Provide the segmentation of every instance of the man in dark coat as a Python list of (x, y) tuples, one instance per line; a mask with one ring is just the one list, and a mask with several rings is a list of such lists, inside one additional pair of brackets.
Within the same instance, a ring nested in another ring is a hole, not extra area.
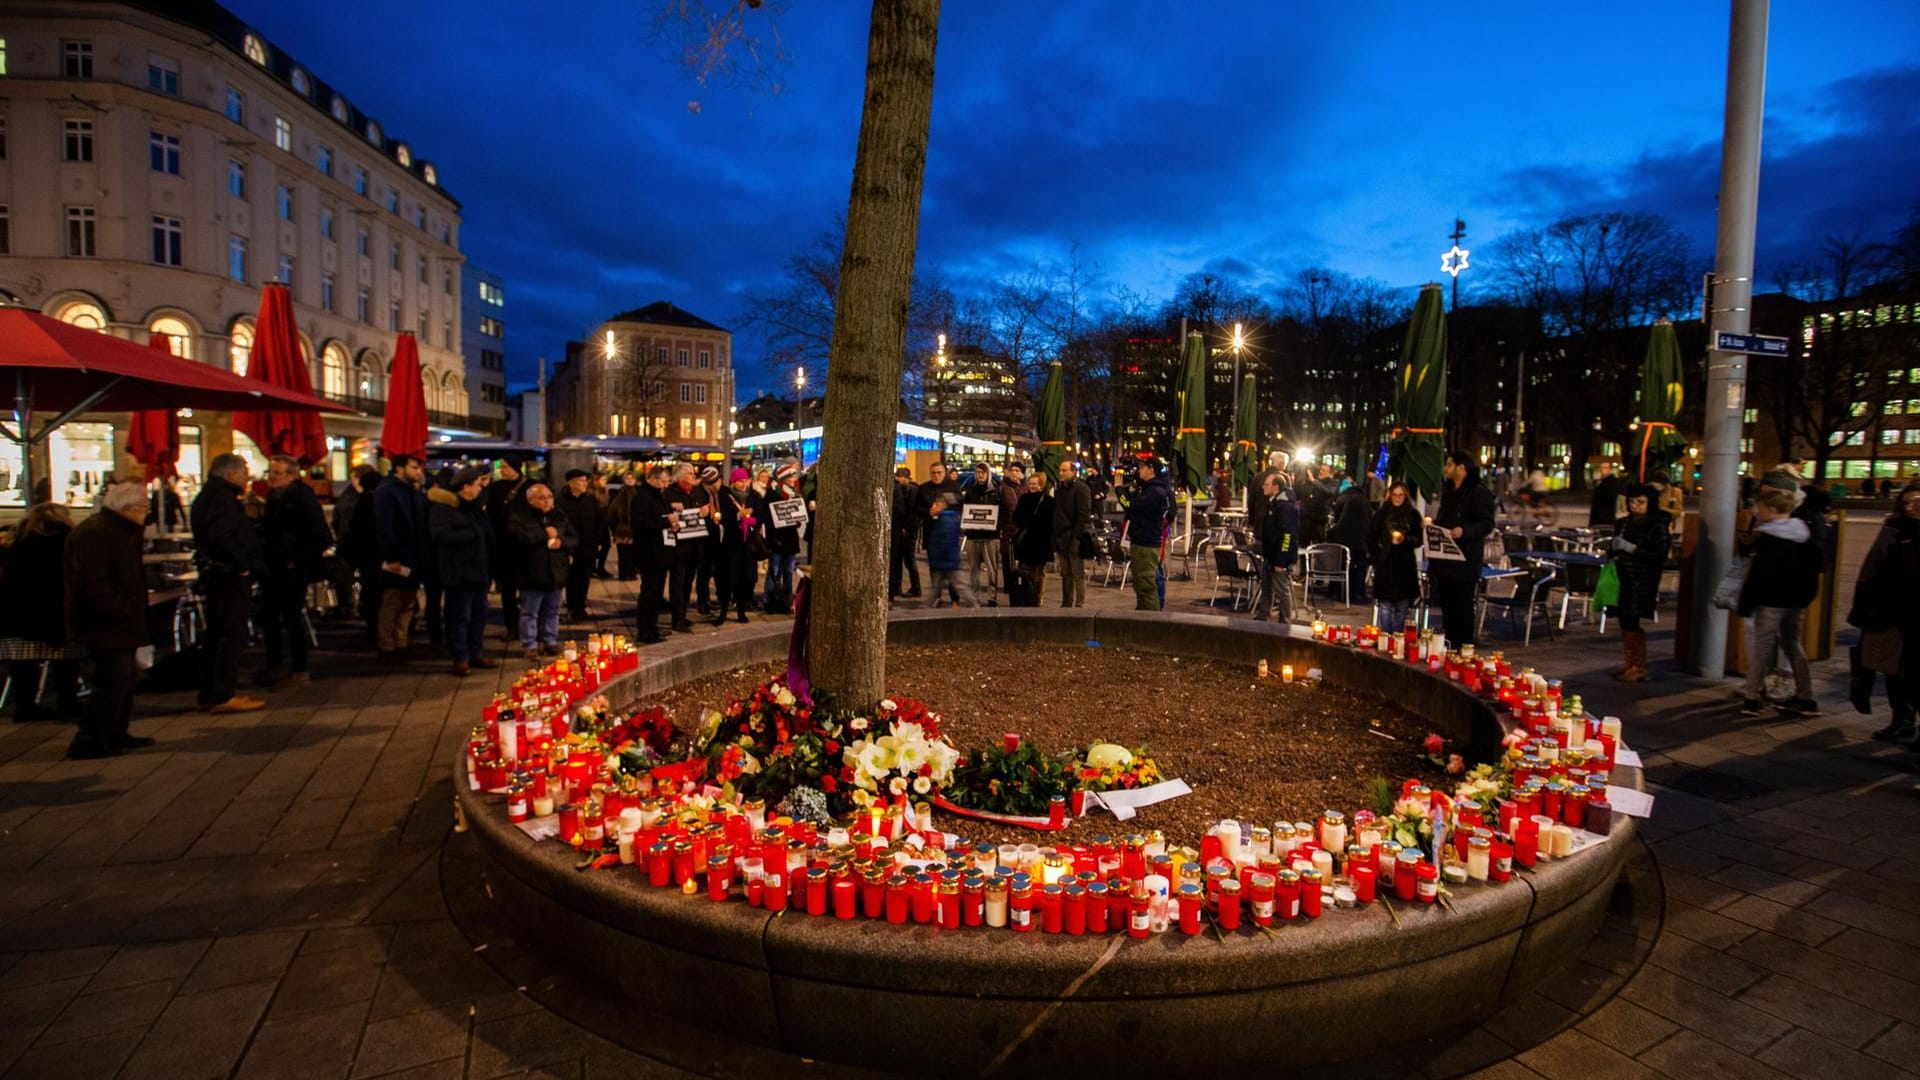
[(135, 483), (112, 484), (103, 493), (98, 511), (73, 530), (64, 548), (66, 634), (69, 642), (86, 646), (94, 660), (93, 690), (67, 755), (74, 759), (100, 758), (152, 744), (154, 739), (128, 733), (136, 671), (135, 653), (148, 642), (146, 630), (147, 589), (141, 556), (148, 501), (143, 487)]
[(1475, 599), (1484, 560), (1484, 542), (1495, 526), (1494, 498), (1489, 490), (1480, 482), (1477, 465), (1463, 450), (1449, 450), (1443, 468), (1444, 482), (1434, 520), (1435, 525), (1444, 530), (1458, 548), (1461, 558), (1444, 558), (1429, 550), (1429, 578), (1434, 601), (1442, 611), (1445, 637), (1454, 649), (1475, 642)]
[(664, 603), (668, 580), (675, 565), (676, 544), (670, 510), (664, 495), (673, 473), (670, 466), (654, 465), (648, 471), (644, 483), (636, 482), (628, 508), (632, 532), (634, 553), (631, 557), (641, 581), (637, 599), (637, 640), (643, 643), (656, 643), (662, 640), (658, 617)]
[(419, 588), (428, 568), (427, 501), (421, 489), (425, 469), (418, 459), (402, 454), (393, 456), (390, 476), (374, 493), (376, 546), (382, 579), (379, 645), (381, 661), (395, 664), (405, 659), (414, 617), (419, 605)]
[(582, 621), (590, 617), (586, 603), (598, 552), (596, 540), (602, 529), (603, 509), (592, 489), (592, 478), (584, 470), (574, 469), (566, 473), (564, 491), (556, 496), (556, 504), (568, 516), (581, 545), (574, 551), (565, 587), (566, 610), (571, 620)]
[[(889, 559), (889, 598), (918, 597), (921, 593), (920, 577), (915, 552), (916, 539), (926, 515), (920, 500), (920, 489), (912, 482), (910, 469), (903, 465), (896, 468), (890, 508), (891, 529)], [(908, 583), (908, 591), (902, 592), (903, 575)]]
[(1333, 504), (1333, 520), (1328, 539), (1348, 549), (1348, 597), (1351, 603), (1363, 603), (1366, 598), (1366, 576), (1369, 560), (1368, 536), (1372, 517), (1372, 507), (1363, 487), (1351, 485), (1337, 496)]
[(499, 665), (486, 656), (484, 644), (493, 527), (479, 499), (491, 474), (481, 467), (470, 466), (457, 471), (447, 488), (436, 487), (429, 494), (428, 531), (445, 599), (445, 639), (451, 655), (453, 674), (467, 676), (472, 667), (493, 668)]
[(695, 466), (682, 462), (674, 466), (673, 481), (662, 494), (674, 521), (674, 560), (670, 590), (671, 625), (673, 630), (690, 633), (693, 628), (688, 616), (688, 606), (695, 579), (705, 563), (712, 521), (717, 512), (706, 489), (696, 482)]
[(501, 599), (505, 636), (511, 641), (519, 635), (519, 595), (517, 565), (509, 533), (511, 515), (525, 506), (525, 490), (530, 481), (523, 471), (523, 460), (518, 454), (507, 454), (497, 462), (498, 478), (486, 488), (486, 511), (494, 529), (494, 539), (490, 551), (494, 560), (493, 577)]
[(384, 480), (371, 466), (361, 468), (355, 479), (359, 495), (351, 509), (346, 522), (342, 553), (358, 577), (359, 585), (357, 613), (365, 624), (364, 641), (367, 648), (377, 648), (380, 600), (380, 581), (379, 562), (374, 524), (373, 493)]
[(1166, 523), (1174, 505), (1173, 489), (1167, 478), (1160, 474), (1160, 463), (1153, 459), (1140, 459), (1136, 470), (1138, 485), (1129, 502), (1126, 517), (1126, 539), (1130, 547), (1131, 576), (1136, 596), (1136, 610), (1161, 611), (1159, 576), (1162, 567), (1161, 545), (1164, 539)]
[(1061, 583), (1062, 608), (1084, 607), (1085, 565), (1082, 546), (1084, 538), (1091, 536), (1093, 517), (1094, 497), (1088, 484), (1079, 479), (1077, 464), (1064, 461), (1059, 467), (1059, 479), (1054, 495), (1053, 520), (1051, 524), (1052, 542)]
[(1620, 480), (1611, 462), (1599, 465), (1599, 473), (1592, 492), (1589, 519), (1589, 527), (1611, 526), (1619, 515), (1618, 505), (1621, 494)]
[(1748, 662), (1741, 711), (1742, 715), (1761, 715), (1764, 705), (1762, 687), (1779, 651), (1785, 653), (1795, 684), (1795, 696), (1782, 706), (1786, 712), (1805, 716), (1819, 712), (1812, 696), (1810, 668), (1800, 639), (1805, 608), (1818, 596), (1823, 560), (1807, 523), (1793, 514), (1797, 508), (1792, 493), (1768, 488), (1756, 498), (1754, 528), (1740, 548), (1750, 557), (1737, 606), (1738, 614), (1749, 619)]
[(1009, 463), (1003, 472), (1000, 485), (1001, 505), (999, 516), (999, 548), (1001, 567), (1001, 581), (1006, 583), (1010, 593), (1015, 564), (1014, 547), (1017, 530), (1013, 523), (1014, 513), (1027, 487), (1024, 467), (1018, 463)]
[(633, 501), (639, 489), (645, 486), (642, 472), (637, 470), (627, 476), (621, 487), (610, 495), (607, 507), (606, 521), (618, 579), (623, 581), (634, 580), (639, 575), (636, 559)]
[(1278, 472), (1268, 472), (1262, 476), (1259, 505), (1264, 508), (1264, 516), (1256, 522), (1262, 562), (1262, 578), (1257, 609), (1254, 615), (1255, 621), (1266, 621), (1270, 607), (1277, 606), (1278, 622), (1291, 623), (1291, 572), (1299, 551), (1300, 520), (1298, 507), (1281, 487)]
[(308, 584), (324, 575), (324, 556), (334, 541), (316, 494), (301, 479), (298, 461), (285, 455), (270, 458), (267, 479), (269, 491), (263, 523), (268, 568), (261, 585), (266, 660), (258, 683), (267, 688), (279, 680), (282, 656), (290, 656), (289, 683), (308, 682), (309, 627), (307, 606)]
[(526, 505), (512, 516), (509, 528), (515, 547), (518, 575), (522, 586), (520, 638), (527, 660), (559, 654), (558, 641), (560, 606), (573, 552), (579, 547), (579, 539), (568, 516), (556, 507), (554, 494), (545, 483), (535, 482), (526, 488)]
[(265, 575), (266, 559), (258, 531), (241, 508), (249, 472), (245, 459), (235, 454), (221, 454), (212, 460), (207, 478), (189, 513), (204, 600), (205, 636), (202, 643), (205, 652), (198, 702), (200, 708), (219, 713), (246, 712), (264, 707), (265, 701), (235, 693), (238, 671), (246, 646), (253, 585)]

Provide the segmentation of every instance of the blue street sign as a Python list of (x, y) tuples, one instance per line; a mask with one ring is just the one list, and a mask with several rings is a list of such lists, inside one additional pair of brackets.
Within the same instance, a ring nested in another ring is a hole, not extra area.
[(1789, 355), (1789, 339), (1785, 337), (1724, 332), (1716, 332), (1714, 348), (1718, 351), (1734, 352), (1758, 355), (1785, 357)]

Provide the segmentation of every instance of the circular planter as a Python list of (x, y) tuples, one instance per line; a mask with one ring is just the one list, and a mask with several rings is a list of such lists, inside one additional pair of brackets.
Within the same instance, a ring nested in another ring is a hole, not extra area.
[[(457, 762), (456, 785), (496, 903), (518, 927), (635, 1003), (637, 1020), (657, 1014), (807, 1057), (922, 1074), (973, 1074), (995, 1069), (1132, 1067), (1178, 1054), (1181, 1072), (1288, 1069), (1351, 1057), (1371, 1046), (1480, 1020), (1528, 991), (1583, 947), (1597, 928), (1636, 825), (1618, 813), (1610, 841), (1573, 859), (1545, 863), (1503, 885), (1456, 888), (1452, 912), (1435, 905), (1397, 905), (1398, 923), (1381, 907), (1338, 911), (1266, 934), (1069, 937), (774, 915), (738, 902), (719, 904), (649, 887), (632, 869), (577, 873), (573, 850), (556, 842), (534, 843), (503, 817), (497, 797), (471, 791)], [(1328, 681), (1393, 699), (1486, 757), (1504, 728), (1483, 701), (1417, 667), (1368, 652), (1314, 642), (1302, 631), (1215, 616), (1014, 609), (962, 615), (903, 613), (889, 623), (890, 645), (988, 641), (1020, 647), (1121, 647), (1144, 651), (1321, 668)], [(641, 668), (606, 688), (616, 706), (632, 706), (673, 685), (786, 655), (786, 623), (648, 649)], [(1620, 768), (1613, 783), (1639, 788), (1638, 770)]]

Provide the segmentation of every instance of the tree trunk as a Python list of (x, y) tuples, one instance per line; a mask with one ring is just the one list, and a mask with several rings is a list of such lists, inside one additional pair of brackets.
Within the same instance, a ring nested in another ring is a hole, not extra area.
[(875, 0), (872, 10), (865, 97), (847, 217), (823, 419), (830, 436), (822, 440), (812, 594), (811, 664), (815, 687), (844, 706), (866, 709), (884, 697), (891, 470), (932, 99), (939, 0)]

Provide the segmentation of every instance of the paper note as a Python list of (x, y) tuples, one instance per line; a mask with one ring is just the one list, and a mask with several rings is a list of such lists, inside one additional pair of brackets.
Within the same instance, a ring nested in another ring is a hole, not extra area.
[(1136, 816), (1138, 809), (1163, 801), (1191, 793), (1191, 789), (1183, 780), (1175, 779), (1141, 788), (1089, 793), (1087, 801), (1107, 808), (1119, 820), (1124, 821)]
[(1606, 790), (1609, 804), (1615, 812), (1641, 818), (1649, 818), (1653, 811), (1654, 799), (1652, 795), (1633, 789), (1610, 784)]
[(1617, 746), (1614, 760), (1617, 765), (1639, 768), (1643, 763), (1639, 753), (1624, 746)]
[(533, 840), (538, 841), (558, 837), (559, 827), (557, 813), (541, 817), (533, 817), (514, 824)]

